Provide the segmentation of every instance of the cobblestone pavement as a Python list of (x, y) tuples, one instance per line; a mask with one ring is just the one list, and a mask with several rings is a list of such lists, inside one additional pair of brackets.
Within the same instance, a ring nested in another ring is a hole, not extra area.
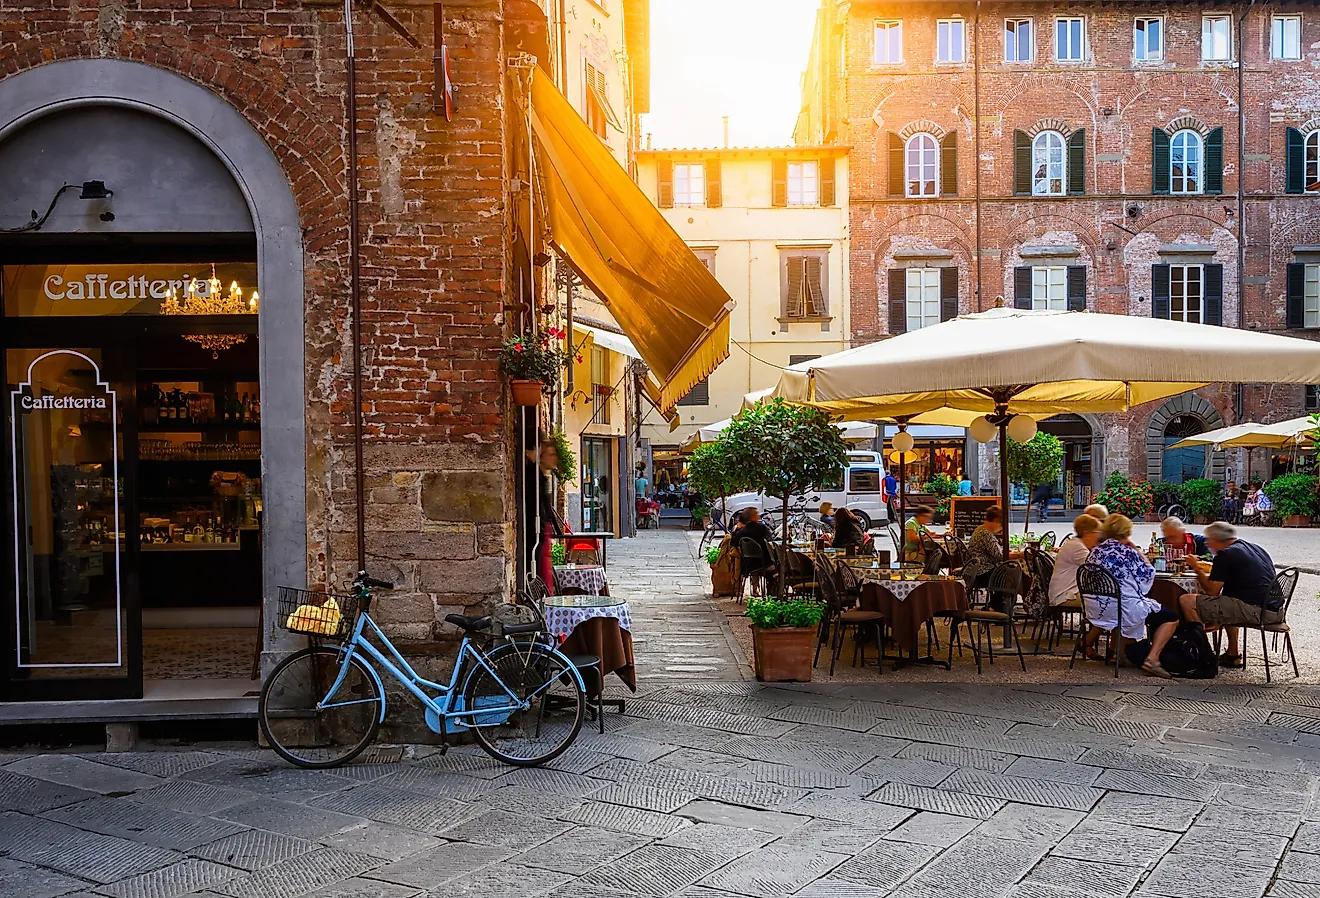
[[(251, 744), (212, 744), (123, 754), (25, 752), (0, 755), (0, 896), (105, 898), (373, 898), (543, 896), (562, 898), (871, 898), (1195, 896), (1199, 898), (1320, 897), (1320, 692), (1307, 687), (1136, 683), (999, 687), (961, 684), (868, 684), (767, 687), (742, 679), (717, 617), (693, 595), (680, 544), (664, 532), (612, 548), (611, 579), (634, 603), (636, 627), (656, 627), (638, 645), (641, 687), (623, 715), (608, 711), (606, 735), (587, 727), (571, 749), (546, 769), (508, 769), (465, 745), (442, 756), (429, 747), (380, 747), (361, 763), (331, 771), (296, 771)], [(694, 644), (671, 649), (665, 627)], [(674, 559), (673, 569), (655, 560), (656, 550)]]

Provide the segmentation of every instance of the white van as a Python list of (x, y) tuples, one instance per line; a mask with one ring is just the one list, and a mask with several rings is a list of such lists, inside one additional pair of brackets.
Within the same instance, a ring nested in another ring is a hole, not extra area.
[[(888, 520), (888, 511), (884, 501), (883, 485), (885, 474), (880, 453), (851, 449), (847, 454), (849, 462), (843, 473), (843, 482), (828, 485), (791, 497), (790, 508), (804, 503), (808, 514), (815, 517), (821, 502), (830, 502), (836, 507), (846, 507), (857, 516), (864, 529), (880, 526)], [(763, 512), (780, 509), (780, 498), (752, 492), (743, 492), (728, 497), (726, 504), (730, 517), (735, 513), (749, 507), (758, 507)], [(778, 525), (778, 513), (774, 521)]]

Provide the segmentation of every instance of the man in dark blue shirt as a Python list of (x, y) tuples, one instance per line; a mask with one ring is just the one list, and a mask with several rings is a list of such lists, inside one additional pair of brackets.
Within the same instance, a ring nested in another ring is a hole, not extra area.
[(1236, 528), (1226, 522), (1214, 522), (1205, 528), (1206, 545), (1215, 555), (1213, 563), (1201, 562), (1198, 566), (1199, 595), (1183, 595), (1180, 600), (1184, 618), (1201, 622), (1207, 627), (1222, 627), (1228, 631), (1229, 650), (1220, 659), (1221, 665), (1232, 668), (1242, 667), (1239, 645), (1239, 627), (1275, 624), (1282, 621), (1283, 597), (1274, 589), (1275, 567), (1268, 553), (1260, 547), (1237, 538)]

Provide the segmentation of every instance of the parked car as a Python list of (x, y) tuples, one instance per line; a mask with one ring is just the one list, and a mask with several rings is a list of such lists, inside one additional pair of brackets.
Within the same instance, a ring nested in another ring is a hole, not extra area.
[[(885, 471), (879, 453), (856, 450), (848, 452), (848, 464), (844, 471), (841, 483), (829, 484), (792, 497), (790, 501), (790, 509), (803, 507), (808, 517), (815, 520), (821, 502), (830, 502), (836, 507), (846, 507), (857, 516), (864, 529), (870, 529), (888, 520), (888, 513), (884, 499), (883, 486)], [(781, 498), (753, 492), (743, 492), (727, 497), (726, 506), (730, 516), (744, 509), (755, 506), (765, 514), (775, 512), (766, 522), (778, 527)]]

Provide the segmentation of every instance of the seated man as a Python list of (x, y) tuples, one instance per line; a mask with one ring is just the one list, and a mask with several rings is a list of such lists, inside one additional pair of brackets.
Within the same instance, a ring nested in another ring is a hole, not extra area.
[(1184, 522), (1176, 516), (1170, 516), (1162, 521), (1161, 526), (1163, 546), (1179, 551), (1184, 555), (1207, 555), (1208, 549), (1205, 536), (1195, 536), (1189, 533)]
[(1186, 594), (1180, 597), (1181, 611), (1187, 620), (1200, 622), (1207, 627), (1227, 628), (1229, 645), (1219, 664), (1225, 667), (1238, 668), (1243, 666), (1239, 649), (1239, 627), (1277, 623), (1282, 620), (1282, 600), (1273, 593), (1275, 568), (1269, 555), (1260, 547), (1237, 538), (1236, 528), (1224, 522), (1216, 522), (1206, 526), (1205, 537), (1208, 547), (1215, 554), (1213, 564), (1200, 562), (1197, 574), (1201, 595)]

